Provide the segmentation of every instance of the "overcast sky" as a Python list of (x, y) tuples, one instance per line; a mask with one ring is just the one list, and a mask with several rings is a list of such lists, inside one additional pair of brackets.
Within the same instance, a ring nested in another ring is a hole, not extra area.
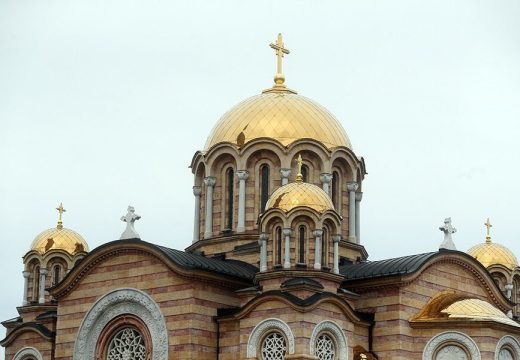
[(143, 240), (181, 249), (191, 244), (193, 213), (192, 175), (188, 166), (195, 151), (201, 149), (216, 120), (234, 104), (271, 86), (277, 60), (268, 45), (280, 31), (291, 53), (284, 62), (287, 85), (328, 108), (340, 121), (350, 137), (355, 153), (365, 158), (368, 172), (363, 188), (361, 240), (373, 260), (436, 250), (444, 237), (438, 228), (449, 215), (457, 229), (454, 240), (460, 251), (485, 240), (485, 217), (491, 217), (493, 238), (520, 255), (520, 148), (520, 2), (464, 0), (410, 1), (165, 1), (102, 0), (66, 1), (0, 0), (0, 240), (3, 246), (0, 256), (4, 276), (1, 285), (0, 320), (14, 317), (22, 299), (22, 259), (36, 234), (56, 224), (59, 201), (65, 205), (64, 225), (82, 234), (92, 248), (118, 238), (125, 226), (119, 219), (130, 203), (143, 218), (135, 225)]

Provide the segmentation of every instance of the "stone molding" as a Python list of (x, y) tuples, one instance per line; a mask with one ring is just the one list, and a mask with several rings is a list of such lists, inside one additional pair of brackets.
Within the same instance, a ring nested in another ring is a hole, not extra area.
[(499, 357), (499, 352), (505, 347), (509, 350), (513, 352), (513, 355), (515, 359), (516, 359), (520, 358), (520, 343), (517, 339), (510, 335), (505, 335), (498, 341), (495, 352), (495, 356), (494, 359), (496, 360), (500, 360)]
[(284, 335), (287, 341), (288, 354), (294, 354), (295, 348), (294, 350), (295, 345), (294, 336), (288, 324), (283, 321), (279, 319), (273, 318), (269, 318), (257, 324), (251, 333), (248, 341), (247, 348), (247, 353), (246, 358), (256, 358), (260, 342), (263, 338), (266, 333), (270, 331), (275, 330), (281, 331)]
[(249, 172), (246, 170), (238, 170), (236, 173), (238, 179), (241, 180), (247, 180), (249, 176)]
[(213, 187), (216, 183), (216, 177), (210, 176), (203, 178), (203, 180), (205, 185), (209, 187)]
[(41, 354), (36, 348), (32, 347), (25, 347), (21, 349), (14, 355), (13, 360), (22, 360), (28, 357), (32, 357), (36, 359), (37, 360), (43, 360), (43, 356)]
[(84, 317), (79, 328), (74, 348), (73, 360), (91, 359), (95, 358), (96, 347), (100, 336), (106, 325), (113, 319), (120, 315), (127, 314), (131, 314), (141, 319), (148, 328), (152, 339), (152, 346), (153, 352), (151, 357), (155, 360), (168, 360), (168, 335), (164, 318), (157, 303), (147, 294), (140, 290), (129, 288), (123, 288), (114, 290), (96, 301)]
[(319, 335), (324, 332), (327, 332), (334, 337), (337, 347), (337, 360), (348, 360), (348, 346), (347, 339), (343, 331), (339, 325), (333, 321), (329, 320), (324, 320), (319, 323), (315, 326), (310, 339), (310, 354), (313, 355), (315, 351), (315, 347), (316, 341)]
[(423, 360), (434, 360), (433, 356), (442, 346), (448, 342), (452, 344), (457, 343), (461, 346), (466, 349), (470, 356), (470, 360), (481, 360), (480, 352), (477, 345), (470, 337), (463, 333), (459, 332), (451, 331), (440, 333), (431, 338), (426, 345), (423, 351)]

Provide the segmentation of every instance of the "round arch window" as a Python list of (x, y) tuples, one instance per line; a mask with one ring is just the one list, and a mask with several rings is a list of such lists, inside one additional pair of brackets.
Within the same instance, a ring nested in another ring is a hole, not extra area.
[(467, 353), (465, 349), (458, 344), (448, 344), (441, 347), (436, 353), (434, 357), (435, 360), (469, 360), (470, 358)]
[(512, 351), (509, 349), (505, 347), (499, 351), (498, 358), (500, 360), (515, 360), (515, 358)]
[(337, 345), (333, 337), (326, 333), (322, 333), (316, 338), (315, 349), (315, 354), (313, 354), (319, 358), (317, 359), (324, 360), (333, 360), (337, 359), (336, 354)]
[(277, 332), (269, 332), (264, 338), (261, 344), (261, 360), (284, 360), (287, 349), (287, 343), (285, 337), (281, 333)]

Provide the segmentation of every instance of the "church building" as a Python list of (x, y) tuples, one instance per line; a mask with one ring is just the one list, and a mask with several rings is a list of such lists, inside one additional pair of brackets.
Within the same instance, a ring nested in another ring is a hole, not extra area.
[(445, 239), (438, 251), (369, 262), (367, 249), (363, 246), (360, 222), (364, 178), (367, 174), (364, 158), (355, 153), (343, 126), (326, 108), (286, 86), (281, 60), (289, 53), (280, 36), (270, 45), (278, 57), (274, 85), (239, 103), (221, 117), (207, 138), (204, 149), (195, 153), (191, 161), (195, 210), (192, 244), (183, 251), (141, 240), (137, 230), (139, 217), (132, 206), (121, 220), (127, 223), (122, 237), (91, 250), (83, 237), (63, 224), (64, 207), (60, 204), (57, 226), (38, 234), (23, 257), (23, 291), (17, 317), (2, 322), (7, 334), (0, 344), (5, 348), (5, 360), (190, 360), (358, 360), (362, 359), (485, 360), (520, 360), (520, 307), (520, 270), (515, 254), (491, 239), (489, 219), (485, 241), (466, 252), (456, 251), (450, 236), (455, 230), (449, 218), (441, 228)]

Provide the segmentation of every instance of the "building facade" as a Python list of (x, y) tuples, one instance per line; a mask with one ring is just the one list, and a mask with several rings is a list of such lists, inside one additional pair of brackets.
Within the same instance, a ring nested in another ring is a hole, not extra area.
[(507, 249), (491, 241), (489, 220), (486, 242), (464, 252), (449, 249), (371, 262), (363, 245), (360, 224), (363, 182), (366, 172), (364, 159), (354, 152), (344, 128), (326, 108), (286, 87), (281, 58), (288, 53), (280, 37), (270, 46), (276, 51), (278, 64), (273, 86), (239, 103), (222, 116), (209, 135), (204, 149), (196, 153), (191, 162), (195, 208), (192, 245), (182, 251), (142, 241), (132, 227), (139, 218), (131, 209), (124, 219), (128, 226), (121, 240), (109, 242), (91, 251), (81, 235), (63, 226), (60, 204), (58, 225), (37, 235), (23, 261), (24, 295), (17, 317), (1, 323), (8, 329), (2, 342), (7, 360), (102, 359), (114, 360), (219, 359), (277, 360), (414, 359), (436, 360), (453, 359), (520, 359), (520, 325), (517, 321), (520, 278), (516, 257)]

